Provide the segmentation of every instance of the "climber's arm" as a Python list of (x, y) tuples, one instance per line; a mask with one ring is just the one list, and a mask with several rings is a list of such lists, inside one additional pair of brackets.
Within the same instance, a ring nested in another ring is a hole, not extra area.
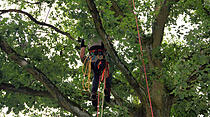
[(82, 39), (81, 42), (80, 57), (82, 61), (83, 62), (84, 62), (85, 56), (85, 51), (86, 47), (84, 43), (84, 39)]
[(82, 47), (80, 51), (80, 57), (82, 61), (83, 61), (83, 60), (85, 56), (85, 47)]

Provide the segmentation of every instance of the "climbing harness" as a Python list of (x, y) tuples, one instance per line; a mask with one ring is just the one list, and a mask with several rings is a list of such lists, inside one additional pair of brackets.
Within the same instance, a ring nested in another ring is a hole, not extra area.
[[(91, 74), (91, 62), (96, 62), (98, 60), (102, 60), (103, 58), (103, 51), (105, 50), (99, 49), (95, 50), (89, 50), (89, 56), (85, 57), (84, 62), (84, 64), (82, 68), (83, 75), (83, 79), (82, 84), (84, 90), (86, 91), (90, 91), (90, 84), (91, 78), (90, 80)], [(86, 83), (85, 84), (86, 75), (88, 75), (88, 79)], [(98, 66), (99, 68), (99, 66), (101, 63), (101, 61)], [(85, 72), (84, 70), (85, 67)]]
[[(102, 60), (105, 59), (103, 53), (104, 50), (100, 49), (95, 49), (97, 50), (89, 50), (89, 56), (85, 58), (84, 62), (84, 66), (82, 67), (83, 77), (84, 77), (82, 83), (83, 88), (85, 91), (89, 91), (90, 93), (90, 85), (91, 69), (91, 62), (95, 62), (96, 65), (97, 63), (97, 67), (100, 72), (100, 65), (104, 63), (102, 63)], [(103, 113), (104, 98), (105, 94), (106, 84), (106, 78), (110, 77), (109, 76), (109, 63), (106, 61), (105, 60), (105, 67), (102, 72), (101, 76), (99, 76), (99, 82), (98, 86), (99, 92), (98, 90), (97, 109), (97, 117), (98, 117), (100, 101), (100, 86), (102, 81), (104, 81), (104, 84), (102, 92), (103, 92), (102, 102), (101, 109), (101, 117), (102, 117)], [(86, 75), (88, 75), (88, 79), (86, 83), (85, 84)], [(99, 62), (99, 63), (96, 62), (100, 61)]]
[[(144, 73), (146, 81), (148, 95), (150, 104), (150, 106), (152, 117), (154, 117), (153, 114), (152, 106), (151, 101), (149, 89), (147, 78), (146, 69), (143, 57), (143, 53), (141, 41), (140, 34), (138, 26), (138, 22), (137, 17), (134, 11), (133, 13), (135, 16), (136, 24), (138, 35), (139, 42), (142, 59), (142, 63), (144, 68)], [(134, 0), (133, 1), (133, 7), (135, 11), (135, 4)]]

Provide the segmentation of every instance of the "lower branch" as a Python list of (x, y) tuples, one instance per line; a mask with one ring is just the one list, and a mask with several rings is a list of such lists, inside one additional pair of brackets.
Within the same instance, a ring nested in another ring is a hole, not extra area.
[(53, 98), (49, 92), (45, 91), (39, 91), (26, 87), (22, 87), (16, 88), (14, 85), (10, 84), (2, 83), (0, 85), (0, 90), (10, 91), (11, 92), (20, 93), (33, 96), (45, 97), (49, 98)]
[(39, 69), (32, 65), (21, 56), (14, 51), (8, 44), (8, 43), (5, 42), (3, 37), (1, 35), (0, 37), (0, 47), (8, 56), (11, 59), (16, 63), (22, 67), (28, 72), (37, 80), (41, 82), (46, 88), (53, 98), (54, 98), (58, 101), (59, 105), (68, 111), (73, 113), (73, 114), (78, 116), (81, 117), (90, 117), (90, 114), (84, 110), (82, 110), (80, 106), (76, 103), (70, 100), (60, 92), (58, 88), (48, 79), (46, 75), (39, 70)]

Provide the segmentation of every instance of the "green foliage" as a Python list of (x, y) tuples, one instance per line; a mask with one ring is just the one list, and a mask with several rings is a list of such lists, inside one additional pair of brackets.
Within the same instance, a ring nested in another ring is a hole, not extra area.
[[(178, 117), (196, 117), (200, 114), (208, 116), (209, 112), (209, 86), (210, 82), (209, 78), (209, 25), (210, 19), (207, 11), (209, 11), (209, 2), (205, 0), (180, 0), (178, 3), (171, 6), (171, 11), (166, 26), (171, 30), (177, 23), (177, 19), (182, 15), (185, 23), (189, 23), (193, 26), (190, 28), (182, 24), (177, 30), (176, 34), (169, 39), (164, 37), (164, 40), (160, 47), (150, 51), (155, 58), (161, 60), (162, 64), (162, 69), (156, 68), (147, 70), (149, 78), (149, 83), (158, 77), (168, 90), (168, 95), (175, 96), (174, 103), (171, 110), (171, 116)], [(79, 57), (79, 52), (76, 48), (79, 44), (48, 27), (39, 25), (30, 20), (26, 15), (15, 13), (8, 13), (10, 14), (0, 16), (0, 33), (4, 40), (21, 56), (43, 72), (58, 88), (59, 90), (71, 100), (77, 103), (91, 114), (96, 114), (89, 102), (86, 99), (90, 97), (84, 93), (81, 83), (83, 78), (82, 71), (82, 66)], [(84, 0), (38, 0), (40, 1), (33, 0), (29, 2), (22, 0), (6, 0), (7, 6), (14, 5), (19, 9), (26, 11), (39, 21), (49, 23), (63, 31), (67, 32), (76, 39), (79, 37), (84, 38), (86, 43), (92, 39), (101, 38), (98, 34), (93, 20)], [(135, 21), (132, 11), (132, 4), (125, 0), (113, 0), (117, 3), (123, 14), (117, 14), (113, 9), (112, 0), (95, 0), (96, 5), (104, 28), (107, 34), (111, 36), (111, 41), (120, 58), (127, 66), (139, 83), (146, 87), (142, 66), (141, 59), (137, 37), (137, 33)], [(13, 112), (17, 114), (22, 111), (25, 114), (31, 112), (30, 108), (37, 109), (41, 111), (47, 108), (59, 109), (49, 116), (59, 115), (63, 116), (67, 114), (71, 117), (71, 114), (60, 108), (56, 101), (49, 98), (27, 95), (4, 90), (0, 90), (0, 108), (8, 107), (8, 113)], [(104, 116), (110, 117), (121, 116), (127, 116), (139, 106), (140, 102), (135, 92), (119, 69), (115, 67), (113, 71), (112, 87), (122, 101), (121, 106), (117, 105), (108, 105), (104, 110)], [(21, 87), (27, 87), (37, 91), (48, 91), (43, 85), (22, 68), (16, 64), (0, 49), (0, 83), (6, 83), (12, 85), (17, 89)], [(145, 48), (150, 44), (152, 29), (155, 18), (159, 11), (154, 11), (155, 5), (163, 3), (159, 0), (156, 4), (154, 0), (149, 0), (145, 1), (137, 1), (135, 11), (139, 19), (138, 21), (141, 35), (144, 38), (147, 45), (143, 45), (144, 59), (148, 69), (149, 60)], [(175, 41), (172, 43), (167, 43), (171, 40), (180, 40), (183, 36), (184, 42)], [(2, 4), (0, 9), (7, 9)], [(184, 29), (189, 30), (184, 34)], [(201, 69), (202, 65), (206, 67)], [(34, 117), (39, 115), (33, 114)], [(32, 4), (37, 2), (39, 4)]]
[(177, 102), (173, 105), (172, 110), (173, 115), (176, 117), (182, 116), (185, 117), (190, 116), (195, 117), (199, 114), (207, 116), (209, 114), (208, 101), (209, 97), (208, 96), (209, 88), (208, 90), (209, 80), (209, 74), (208, 76), (209, 70), (209, 43), (206, 41), (210, 39), (207, 39), (203, 38), (207, 31), (209, 30), (204, 30), (201, 28), (194, 28), (196, 29), (189, 31), (189, 35), (185, 36), (186, 43), (182, 45), (176, 44), (163, 44), (162, 48), (163, 48), (164, 59), (165, 68), (167, 68), (167, 71), (165, 71), (165, 81), (167, 84), (170, 90), (172, 91), (171, 94), (177, 97), (176, 100)]

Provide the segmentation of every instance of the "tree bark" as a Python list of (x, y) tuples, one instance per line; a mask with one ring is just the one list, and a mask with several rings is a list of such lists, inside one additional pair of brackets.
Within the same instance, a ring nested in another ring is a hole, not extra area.
[[(154, 117), (170, 117), (170, 113), (173, 102), (173, 97), (169, 95), (169, 94), (164, 86), (164, 84), (158, 81), (153, 81), (153, 84), (151, 88), (151, 95), (152, 105)], [(152, 117), (151, 112), (149, 107), (142, 104), (142, 105), (139, 106), (141, 107), (136, 107), (138, 108), (129, 115), (132, 117)]]
[(163, 83), (159, 82), (161, 81), (154, 80), (152, 85), (151, 92), (151, 96), (153, 104), (154, 114), (157, 117), (169, 117), (170, 112), (172, 104), (173, 98), (173, 97), (169, 95), (169, 91), (168, 93)]

